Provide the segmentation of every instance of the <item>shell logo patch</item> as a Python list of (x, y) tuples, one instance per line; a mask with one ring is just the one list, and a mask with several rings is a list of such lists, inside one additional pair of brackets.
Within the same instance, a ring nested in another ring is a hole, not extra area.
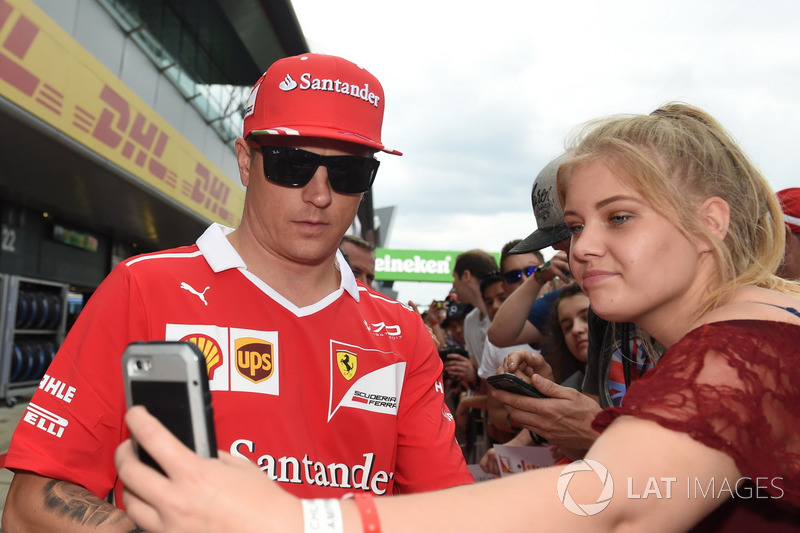
[(194, 343), (200, 350), (203, 354), (205, 359), (207, 372), (210, 381), (213, 379), (215, 370), (221, 366), (223, 362), (223, 354), (221, 348), (214, 338), (203, 334), (191, 334), (180, 339), (180, 340)]
[(344, 378), (349, 381), (354, 377), (357, 371), (358, 363), (358, 358), (355, 353), (344, 350), (340, 350), (336, 352), (336, 357), (339, 370)]

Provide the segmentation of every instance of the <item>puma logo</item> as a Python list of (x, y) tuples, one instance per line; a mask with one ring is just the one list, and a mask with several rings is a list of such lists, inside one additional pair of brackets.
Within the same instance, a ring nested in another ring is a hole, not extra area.
[(208, 304), (205, 298), (205, 292), (209, 290), (210, 286), (205, 287), (205, 289), (201, 292), (196, 291), (192, 286), (185, 282), (182, 282), (180, 286), (182, 289), (186, 290), (195, 295), (207, 306)]

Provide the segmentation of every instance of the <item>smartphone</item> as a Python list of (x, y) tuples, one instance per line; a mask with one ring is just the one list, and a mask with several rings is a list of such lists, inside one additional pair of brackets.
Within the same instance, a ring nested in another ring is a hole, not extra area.
[(514, 374), (508, 373), (501, 373), (503, 374), (491, 375), (487, 379), (488, 384), (498, 389), (537, 398), (549, 398), (532, 385)]
[(447, 363), (449, 360), (448, 355), (453, 353), (461, 355), (465, 357), (470, 357), (466, 349), (459, 347), (446, 347), (438, 350), (439, 355), (443, 362), (443, 363)]
[[(127, 406), (142, 405), (157, 418), (180, 440), (199, 455), (205, 457), (216, 457), (217, 450), (212, 405), (204, 356), (195, 344), (188, 342), (155, 341), (131, 343), (122, 355), (122, 366)], [(141, 461), (163, 472), (156, 462), (134, 440), (133, 444)]]

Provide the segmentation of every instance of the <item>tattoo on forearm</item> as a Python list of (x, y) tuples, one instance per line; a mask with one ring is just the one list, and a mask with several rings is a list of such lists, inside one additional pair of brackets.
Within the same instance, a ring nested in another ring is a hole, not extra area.
[[(75, 521), (83, 525), (97, 526), (103, 523), (118, 510), (108, 503), (92, 494), (84, 488), (71, 483), (60, 480), (52, 480), (44, 486), (44, 502), (47, 508), (55, 513)], [(137, 529), (133, 531), (141, 531)]]

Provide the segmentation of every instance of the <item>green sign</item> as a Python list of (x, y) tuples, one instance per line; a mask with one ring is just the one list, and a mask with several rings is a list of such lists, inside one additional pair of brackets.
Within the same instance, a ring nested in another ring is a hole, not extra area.
[[(407, 250), (376, 248), (375, 252), (376, 258), (376, 270), (375, 279), (381, 281), (410, 281), (453, 282), (452, 272), (456, 257), (463, 252), (457, 251)], [(493, 254), (499, 260), (499, 254)]]

